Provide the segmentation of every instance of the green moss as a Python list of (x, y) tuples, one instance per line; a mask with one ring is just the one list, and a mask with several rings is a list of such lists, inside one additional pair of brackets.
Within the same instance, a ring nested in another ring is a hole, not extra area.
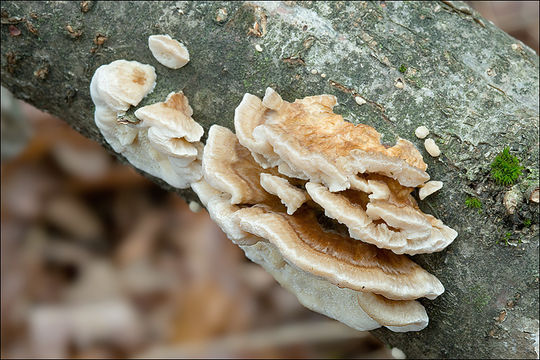
[[(507, 232), (503, 235), (502, 239), (505, 243), (505, 245), (509, 245), (508, 241), (510, 240), (513, 234), (511, 233), (513, 232)], [(496, 244), (499, 244), (500, 241), (498, 240), (497, 239)]]
[(407, 67), (406, 66), (402, 64), (399, 68), (399, 70), (398, 68), (399, 72), (404, 73), (407, 71)]
[(465, 201), (465, 205), (469, 208), (474, 208), (478, 209), (478, 212), (481, 213), (482, 211), (482, 204), (480, 200), (474, 197), (468, 197)]
[(491, 174), (495, 181), (499, 184), (506, 186), (514, 184), (515, 182), (521, 174), (523, 169), (518, 158), (510, 154), (509, 147), (505, 147), (503, 151), (497, 155), (491, 164)]
[(532, 222), (532, 220), (528, 218), (527, 218), (523, 220), (523, 226), (527, 227), (531, 226)]

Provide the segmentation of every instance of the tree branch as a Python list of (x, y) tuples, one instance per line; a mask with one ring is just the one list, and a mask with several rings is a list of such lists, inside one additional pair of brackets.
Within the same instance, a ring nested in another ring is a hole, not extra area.
[[(414, 257), (417, 262), (445, 283), (446, 292), (436, 300), (424, 302), (431, 320), (429, 327), (418, 333), (392, 333), (382, 328), (373, 333), (413, 357), (538, 357), (533, 344), (538, 335), (538, 205), (527, 201), (526, 189), (538, 182), (538, 55), (459, 2), (294, 2), (277, 3), (201, 2), (88, 2), (2, 2), (1, 63), (2, 84), (23, 100), (60, 117), (86, 136), (107, 146), (93, 121), (94, 107), (89, 94), (89, 84), (96, 67), (123, 58), (153, 65), (158, 74), (157, 87), (140, 105), (162, 101), (170, 91), (184, 90), (194, 110), (194, 118), (207, 130), (213, 123), (232, 128), (234, 110), (246, 91), (261, 96), (267, 86), (272, 86), (287, 100), (325, 93), (337, 95), (340, 105), (335, 109), (351, 122), (369, 124), (385, 134), (386, 143), (393, 143), (397, 135), (411, 140), (423, 151), (423, 143), (413, 136), (415, 127), (426, 125), (444, 153), (437, 159), (423, 153), (433, 179), (444, 181), (445, 188), (420, 204), (461, 234), (443, 253)], [(489, 162), (507, 144), (527, 168), (514, 189), (521, 198), (513, 215), (508, 213), (501, 200), (508, 189), (495, 184), (489, 177)], [(165, 68), (152, 57), (146, 42), (151, 34), (169, 34), (187, 45), (192, 61), (179, 71)], [(465, 207), (465, 199), (471, 191), (483, 204), (483, 213)], [(496, 241), (510, 231), (512, 247)], [(360, 107), (353, 97), (362, 96), (367, 102)], [(195, 198), (189, 190), (180, 193), (187, 199)], [(532, 226), (523, 226), (524, 219), (532, 219)], [(255, 49), (256, 43), (262, 47), (262, 53)]]

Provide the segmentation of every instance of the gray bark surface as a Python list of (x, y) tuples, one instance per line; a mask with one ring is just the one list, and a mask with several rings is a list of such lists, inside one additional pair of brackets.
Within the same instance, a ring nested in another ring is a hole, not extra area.
[[(538, 358), (538, 291), (539, 287), (538, 234), (538, 205), (527, 200), (532, 187), (538, 186), (538, 90), (538, 56), (531, 50), (461, 3), (441, 2), (288, 2), (279, 3), (203, 2), (176, 2), (82, 2), (27, 2), (2, 2), (1, 61), (2, 84), (19, 98), (60, 117), (84, 135), (108, 147), (93, 120), (94, 107), (89, 94), (90, 79), (98, 66), (120, 59), (135, 60), (155, 66), (158, 77), (156, 89), (140, 105), (163, 101), (170, 91), (184, 90), (193, 108), (195, 118), (207, 131), (213, 123), (233, 128), (233, 112), (246, 91), (262, 97), (267, 86), (272, 86), (287, 100), (325, 93), (336, 95), (340, 104), (334, 109), (351, 122), (371, 125), (384, 135), (384, 143), (393, 144), (398, 135), (412, 141), (422, 151), (432, 179), (444, 181), (443, 189), (419, 203), (422, 208), (458, 231), (459, 236), (444, 252), (414, 257), (415, 261), (439, 278), (447, 291), (434, 301), (422, 300), (430, 317), (430, 325), (421, 332), (400, 334), (381, 329), (372, 332), (389, 344), (401, 348), (409, 357)], [(153, 34), (169, 34), (187, 45), (192, 60), (180, 70), (166, 69), (151, 56), (146, 39)], [(507, 145), (526, 168), (513, 188), (495, 184), (489, 173), (491, 160)], [(439, 158), (430, 157), (413, 131), (420, 125), (426, 125), (443, 152)], [(502, 199), (509, 190), (518, 198), (515, 213), (508, 214)], [(476, 196), (483, 204), (482, 212), (464, 206), (468, 196)], [(359, 107), (353, 96), (362, 95), (368, 102)], [(10, 36), (10, 25), (21, 30), (20, 36)], [(257, 21), (261, 36), (248, 32)], [(93, 42), (99, 34), (107, 38), (100, 46)], [(196, 198), (189, 190), (180, 192), (187, 200)], [(264, 49), (261, 53), (255, 49), (256, 43)]]

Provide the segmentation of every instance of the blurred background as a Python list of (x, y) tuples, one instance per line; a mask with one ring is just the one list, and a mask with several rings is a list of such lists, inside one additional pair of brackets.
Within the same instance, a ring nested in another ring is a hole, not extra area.
[[(81, 136), (60, 120), (14, 98), (2, 87), (1, 241), (1, 358), (215, 357), (360, 358), (405, 358), (401, 350), (388, 348), (367, 332), (359, 332), (302, 307), (295, 297), (279, 286), (262, 268), (246, 259), (240, 249), (230, 242), (196, 203), (188, 204), (176, 195), (166, 192), (118, 161), (97, 144)], [(473, 2), (468, 3), (497, 25), (538, 52), (538, 2)]]

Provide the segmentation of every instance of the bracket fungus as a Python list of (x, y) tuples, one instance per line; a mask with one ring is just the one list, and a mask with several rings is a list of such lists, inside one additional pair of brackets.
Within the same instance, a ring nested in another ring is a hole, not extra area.
[(153, 67), (134, 61), (118, 60), (106, 65), (100, 66), (95, 72), (90, 85), (90, 91), (92, 99), (96, 107), (94, 119), (96, 124), (107, 141), (116, 152), (123, 152), (134, 142), (138, 131), (134, 127), (118, 125), (118, 117), (123, 115), (132, 106), (136, 106), (155, 87), (156, 75)]
[(135, 106), (154, 88), (156, 75), (152, 66), (120, 60), (98, 68), (91, 82), (91, 95), (96, 106), (95, 121), (108, 142), (134, 165), (178, 188), (191, 187), (214, 220), (234, 243), (238, 244), (250, 259), (260, 264), (307, 307), (338, 320), (358, 330), (369, 330), (384, 326), (393, 331), (419, 331), (428, 325), (428, 317), (424, 308), (416, 299), (422, 297), (433, 299), (444, 292), (444, 287), (436, 277), (423, 269), (404, 254), (428, 253), (443, 250), (458, 234), (434, 217), (421, 211), (411, 193), (418, 186), (423, 197), (439, 189), (443, 183), (430, 181), (421, 153), (408, 141), (400, 138), (392, 148), (380, 143), (381, 135), (369, 125), (352, 125), (331, 110), (338, 103), (332, 95), (311, 96), (289, 103), (270, 87), (262, 99), (247, 93), (236, 109), (234, 120), (236, 133), (217, 125), (210, 127), (206, 146), (200, 142), (204, 129), (192, 119), (193, 112), (183, 92), (169, 94), (165, 101), (136, 109), (135, 115), (139, 122), (133, 123), (119, 120), (131, 106)]
[[(238, 137), (228, 129), (215, 125), (210, 130), (202, 161), (204, 179), (191, 185), (213, 218), (234, 242), (240, 245), (248, 257), (265, 267), (281, 284), (293, 292), (305, 306), (339, 320), (355, 328), (364, 330), (384, 326), (394, 331), (417, 331), (427, 326), (428, 320), (425, 308), (413, 299), (421, 297), (435, 298), (444, 291), (442, 284), (433, 276), (402, 254), (439, 251), (453, 241), (457, 234), (430, 215), (422, 213), (410, 194), (414, 186), (421, 185), (429, 178), (425, 172), (426, 166), (417, 150), (405, 140), (399, 140), (397, 145), (388, 149), (379, 143), (380, 135), (373, 129), (364, 125), (350, 128), (330, 110), (336, 99), (329, 96), (310, 97), (291, 104), (286, 102), (272, 89), (268, 89), (263, 100), (247, 93), (235, 113), (235, 126)], [(323, 146), (325, 140), (331, 141), (338, 131), (347, 136), (348, 143), (337, 156), (332, 156), (330, 149)], [(383, 159), (391, 170), (386, 170), (371, 164), (365, 165), (360, 158), (355, 166), (348, 166), (347, 160), (355, 159), (358, 148), (373, 159)], [(348, 226), (350, 236), (324, 228), (323, 222), (331, 222), (330, 217)], [(309, 151), (315, 149), (310, 165), (297, 166)], [(294, 134), (311, 139), (306, 145), (296, 140)], [(303, 125), (321, 130), (311, 133), (297, 128)], [(329, 118), (333, 127), (328, 131), (322, 126)], [(327, 215), (326, 221), (320, 219), (322, 211)], [(364, 142), (359, 133), (369, 137)], [(339, 184), (331, 176), (343, 181)], [(300, 108), (290, 106), (300, 103)]]
[[(415, 331), (423, 329), (428, 323), (428, 318), (423, 306), (415, 300), (391, 300), (372, 293), (358, 291), (336, 285), (324, 278), (303, 270), (288, 261), (270, 241), (242, 230), (241, 226), (230, 219), (242, 218), (241, 206), (230, 204), (230, 195), (214, 189), (203, 179), (191, 185), (193, 189), (207, 208), (211, 216), (233, 242), (239, 245), (250, 259), (260, 264), (269, 272), (285, 287), (294, 293), (302, 304), (311, 309), (327, 315), (357, 329), (368, 330), (377, 328), (383, 325), (394, 331)], [(431, 276), (414, 264), (413, 267), (420, 271), (420, 275)], [(413, 264), (410, 260), (404, 258), (409, 264)], [(433, 276), (434, 284), (439, 282)]]
[(326, 279), (333, 284), (355, 290), (379, 294), (389, 299), (400, 300), (412, 300), (420, 297), (435, 298), (444, 291), (442, 284), (432, 275), (428, 273), (408, 258), (360, 241), (355, 241), (347, 236), (324, 230), (317, 220), (314, 212), (308, 209), (299, 210), (293, 217), (276, 208), (256, 205), (236, 211), (233, 216), (242, 230), (267, 240), (277, 247), (284, 258), (299, 268)]
[(128, 161), (138, 168), (162, 179), (172, 186), (179, 188), (188, 188), (192, 182), (199, 180), (202, 176), (201, 163), (203, 144), (199, 141), (203, 134), (203, 128), (191, 118), (192, 110), (185, 95), (181, 92), (169, 94), (165, 101), (140, 108), (135, 111), (135, 117), (141, 121), (132, 123), (121, 120), (130, 106), (137, 106), (142, 99), (153, 90), (156, 82), (156, 75), (153, 67), (134, 61), (118, 60), (109, 64), (100, 66), (95, 72), (90, 85), (92, 99), (96, 107), (94, 118), (99, 129), (112, 148), (126, 157)]
[(205, 146), (202, 161), (203, 173), (205, 178), (209, 185), (221, 191), (231, 195), (231, 204), (248, 203), (259, 203), (272, 198), (271, 194), (267, 193), (260, 183), (259, 178), (262, 170), (258, 164), (254, 162), (248, 150), (240, 145), (235, 134), (227, 128), (217, 125), (213, 125), (209, 130), (207, 142)]
[[(416, 186), (424, 187), (423, 195), (437, 190), (438, 182), (425, 183), (429, 178), (421, 155), (411, 142), (400, 138), (392, 148), (380, 144), (380, 133), (366, 125), (355, 125), (345, 122), (341, 116), (331, 112), (337, 100), (331, 95), (311, 96), (291, 103), (284, 101), (274, 89), (268, 88), (263, 99), (247, 93), (235, 111), (235, 133), (218, 125), (211, 126), (202, 159), (203, 179), (191, 185), (213, 218), (232, 241), (239, 245), (250, 259), (260, 264), (307, 307), (343, 322), (359, 330), (370, 330), (383, 325), (394, 331), (418, 331), (428, 325), (428, 318), (423, 306), (414, 299), (422, 297), (433, 299), (444, 292), (444, 288), (437, 278), (423, 269), (403, 254), (428, 253), (443, 250), (458, 234), (434, 217), (421, 211), (411, 193)], [(348, 234), (336, 222), (348, 227)]]
[(167, 67), (173, 69), (178, 69), (186, 65), (190, 61), (188, 49), (183, 44), (167, 35), (151, 35), (148, 39), (148, 45), (152, 54), (158, 62)]
[(380, 134), (370, 126), (360, 124), (356, 126), (343, 120), (342, 116), (333, 113), (332, 108), (338, 103), (333, 95), (312, 96), (290, 103), (282, 101), (278, 109), (267, 107), (263, 104), (270, 102), (269, 97), (275, 95), (268, 91), (262, 101), (252, 94), (246, 94), (235, 112), (235, 127), (240, 143), (251, 151), (256, 161), (265, 168), (277, 166), (279, 172), (285, 175), (322, 183), (334, 192), (348, 189), (351, 185), (351, 178), (355, 178), (358, 173), (375, 173), (393, 178), (405, 186), (417, 186), (428, 180), (429, 176), (425, 171), (427, 167), (420, 153), (411, 142), (400, 138), (393, 147), (386, 148), (380, 141)]
[(458, 234), (454, 230), (446, 226), (439, 220), (430, 215), (423, 213), (414, 206), (397, 206), (381, 201), (369, 202), (369, 198), (364, 192), (350, 191), (339, 193), (332, 193), (322, 185), (310, 182), (305, 185), (310, 197), (323, 208), (327, 217), (334, 219), (348, 227), (350, 236), (355, 239), (375, 245), (380, 248), (388, 249), (398, 254), (411, 254), (428, 253), (440, 251), (450, 244)]

